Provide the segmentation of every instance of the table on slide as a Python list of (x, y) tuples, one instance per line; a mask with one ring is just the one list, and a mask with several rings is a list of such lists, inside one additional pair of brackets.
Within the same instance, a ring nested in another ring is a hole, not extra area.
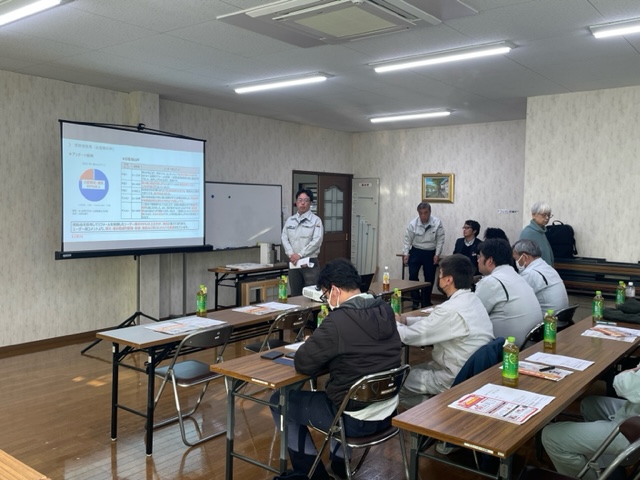
[[(411, 433), (410, 479), (418, 479), (418, 461), (421, 456), (435, 458), (427, 452), (418, 451), (423, 437), (430, 437), (497, 457), (500, 461), (500, 467), (495, 478), (511, 479), (512, 456), (527, 441), (565, 409), (611, 366), (640, 345), (640, 336), (633, 343), (583, 336), (583, 332), (593, 326), (590, 317), (558, 333), (556, 354), (587, 360), (595, 362), (583, 371), (576, 371), (557, 382), (520, 374), (518, 388), (531, 392), (555, 397), (553, 401), (523, 424), (519, 425), (448, 407), (451, 403), (489, 383), (501, 385), (501, 372), (498, 365), (394, 417), (393, 424)], [(535, 352), (543, 351), (543, 343), (539, 342), (520, 353), (520, 358), (524, 359)], [(633, 329), (633, 325), (623, 325)]]
[[(155, 370), (158, 364), (170, 354), (172, 350), (188, 333), (170, 334), (157, 332), (148, 328), (144, 324), (106, 331), (97, 333), (96, 337), (112, 343), (112, 391), (111, 414), (111, 440), (117, 440), (117, 427), (118, 411), (121, 409), (140, 416), (146, 419), (146, 454), (151, 455), (153, 451), (153, 429), (155, 385)], [(147, 374), (147, 397), (146, 408), (142, 411), (120, 404), (118, 400), (118, 383), (120, 368), (132, 369)], [(255, 333), (256, 326), (267, 326), (280, 312), (274, 312), (262, 315), (256, 315), (228, 310), (208, 313), (209, 318), (225, 322), (233, 326), (232, 342), (245, 338), (245, 332)], [(309, 307), (316, 310), (320, 308), (320, 304), (304, 297), (289, 297), (288, 303), (303, 308)], [(147, 360), (144, 367), (138, 367), (125, 362), (127, 356), (138, 351), (146, 352)]]

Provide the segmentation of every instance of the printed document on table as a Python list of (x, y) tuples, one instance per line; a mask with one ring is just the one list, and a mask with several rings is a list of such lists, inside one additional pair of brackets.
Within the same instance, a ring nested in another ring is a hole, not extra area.
[(196, 315), (169, 321), (164, 321), (147, 325), (144, 327), (154, 331), (167, 334), (174, 335), (212, 327), (227, 323), (225, 322), (204, 317), (197, 317)]
[(640, 331), (633, 329), (621, 327), (605, 325), (596, 325), (582, 333), (583, 336), (602, 338), (613, 340), (621, 341), (629, 343), (633, 343), (640, 334)]
[(289, 269), (308, 268), (312, 268), (314, 267), (314, 263), (310, 262), (310, 258), (309, 257), (305, 257), (298, 260), (298, 261), (295, 265), (291, 262), (289, 262)]
[(570, 368), (576, 370), (582, 371), (591, 366), (594, 362), (577, 358), (554, 354), (550, 354), (541, 352), (536, 352), (535, 354), (529, 356), (525, 360), (544, 364)]
[(554, 381), (558, 381), (574, 372), (567, 370), (554, 367), (552, 370), (540, 371), (541, 368), (547, 367), (547, 365), (532, 363), (524, 361), (520, 361), (518, 370), (520, 374), (522, 374), (536, 377)]
[(491, 384), (487, 384), (471, 394), (467, 394), (449, 405), (449, 407), (498, 419), (521, 425), (551, 402), (555, 397), (537, 394), (523, 390)]
[(299, 308), (299, 305), (291, 304), (276, 302), (266, 302), (258, 305), (260, 306), (271, 309), (274, 311), (281, 311)]
[(269, 302), (265, 303), (234, 308), (231, 310), (243, 313), (257, 315), (264, 315), (278, 312), (299, 307), (297, 305), (280, 303), (278, 302)]
[(297, 351), (299, 347), (305, 343), (306, 342), (302, 341), (300, 342), (292, 343), (285, 346), (285, 349), (296, 351)]

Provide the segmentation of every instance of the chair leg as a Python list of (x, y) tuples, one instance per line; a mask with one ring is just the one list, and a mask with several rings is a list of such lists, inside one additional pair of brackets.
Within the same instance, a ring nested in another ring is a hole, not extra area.
[(409, 468), (407, 458), (406, 449), (403, 432), (402, 430), (399, 430), (398, 436), (399, 438), (401, 452), (403, 464), (405, 472), (405, 480), (409, 480)]
[[(219, 431), (205, 437), (200, 436), (199, 440), (192, 442), (187, 441), (186, 432), (184, 421), (185, 418), (189, 418), (194, 414), (201, 404), (210, 382), (204, 384), (193, 408), (186, 412), (182, 412), (178, 392), (178, 388), (174, 378), (172, 375), (172, 382), (174, 393), (174, 398), (177, 415), (162, 421), (158, 423), (154, 424), (153, 428), (158, 428), (173, 423), (177, 420), (179, 424), (181, 435), (183, 442), (186, 446), (192, 447), (200, 444), (226, 433), (226, 430)], [(156, 400), (159, 399), (159, 394)]]

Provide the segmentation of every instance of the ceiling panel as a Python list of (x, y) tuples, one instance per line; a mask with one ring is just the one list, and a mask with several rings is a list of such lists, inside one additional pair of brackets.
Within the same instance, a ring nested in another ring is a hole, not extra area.
[[(430, 26), (423, 22), (409, 31), (353, 41), (337, 45), (302, 48), (216, 20), (216, 16), (270, 3), (266, 0), (74, 0), (62, 6), (0, 28), (0, 69), (125, 92), (149, 91), (171, 100), (192, 103), (234, 112), (352, 132), (405, 128), (406, 124), (370, 125), (369, 116), (442, 107), (456, 110), (450, 117), (413, 123), (411, 127), (525, 119), (527, 97), (640, 84), (640, 35), (596, 41), (589, 33), (588, 25), (640, 17), (640, 0), (465, 0), (479, 14)], [(375, 73), (368, 63), (501, 40), (511, 40), (517, 47), (505, 56), (381, 75)], [(333, 76), (327, 83), (286, 91), (237, 96), (232, 85), (321, 70)]]

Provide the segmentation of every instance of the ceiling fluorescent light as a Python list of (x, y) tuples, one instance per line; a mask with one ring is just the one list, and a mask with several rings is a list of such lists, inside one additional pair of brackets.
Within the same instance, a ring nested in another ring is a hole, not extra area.
[(51, 8), (60, 4), (62, 0), (38, 0), (40, 1), (22, 2), (15, 2), (16, 4), (20, 4), (24, 5), (4, 14), (0, 9), (0, 26), (4, 25)]
[(411, 69), (420, 67), (470, 59), (507, 53), (515, 46), (507, 42), (499, 42), (490, 44), (456, 49), (439, 52), (427, 55), (415, 56), (383, 62), (368, 64), (378, 73), (383, 73), (405, 69)]
[(633, 20), (629, 20), (593, 26), (589, 27), (592, 33), (595, 38), (604, 38), (614, 36), (633, 34), (640, 32), (640, 19), (635, 19)]
[(432, 110), (424, 112), (417, 113), (396, 115), (383, 117), (375, 117), (370, 119), (371, 123), (380, 123), (415, 120), (431, 118), (444, 117), (449, 115), (453, 112), (448, 109), (440, 109), (436, 110)]
[(332, 76), (322, 73), (314, 73), (314, 74), (276, 79), (263, 82), (247, 84), (239, 87), (234, 87), (234, 91), (238, 94), (250, 93), (260, 91), (281, 88), (323, 82)]

